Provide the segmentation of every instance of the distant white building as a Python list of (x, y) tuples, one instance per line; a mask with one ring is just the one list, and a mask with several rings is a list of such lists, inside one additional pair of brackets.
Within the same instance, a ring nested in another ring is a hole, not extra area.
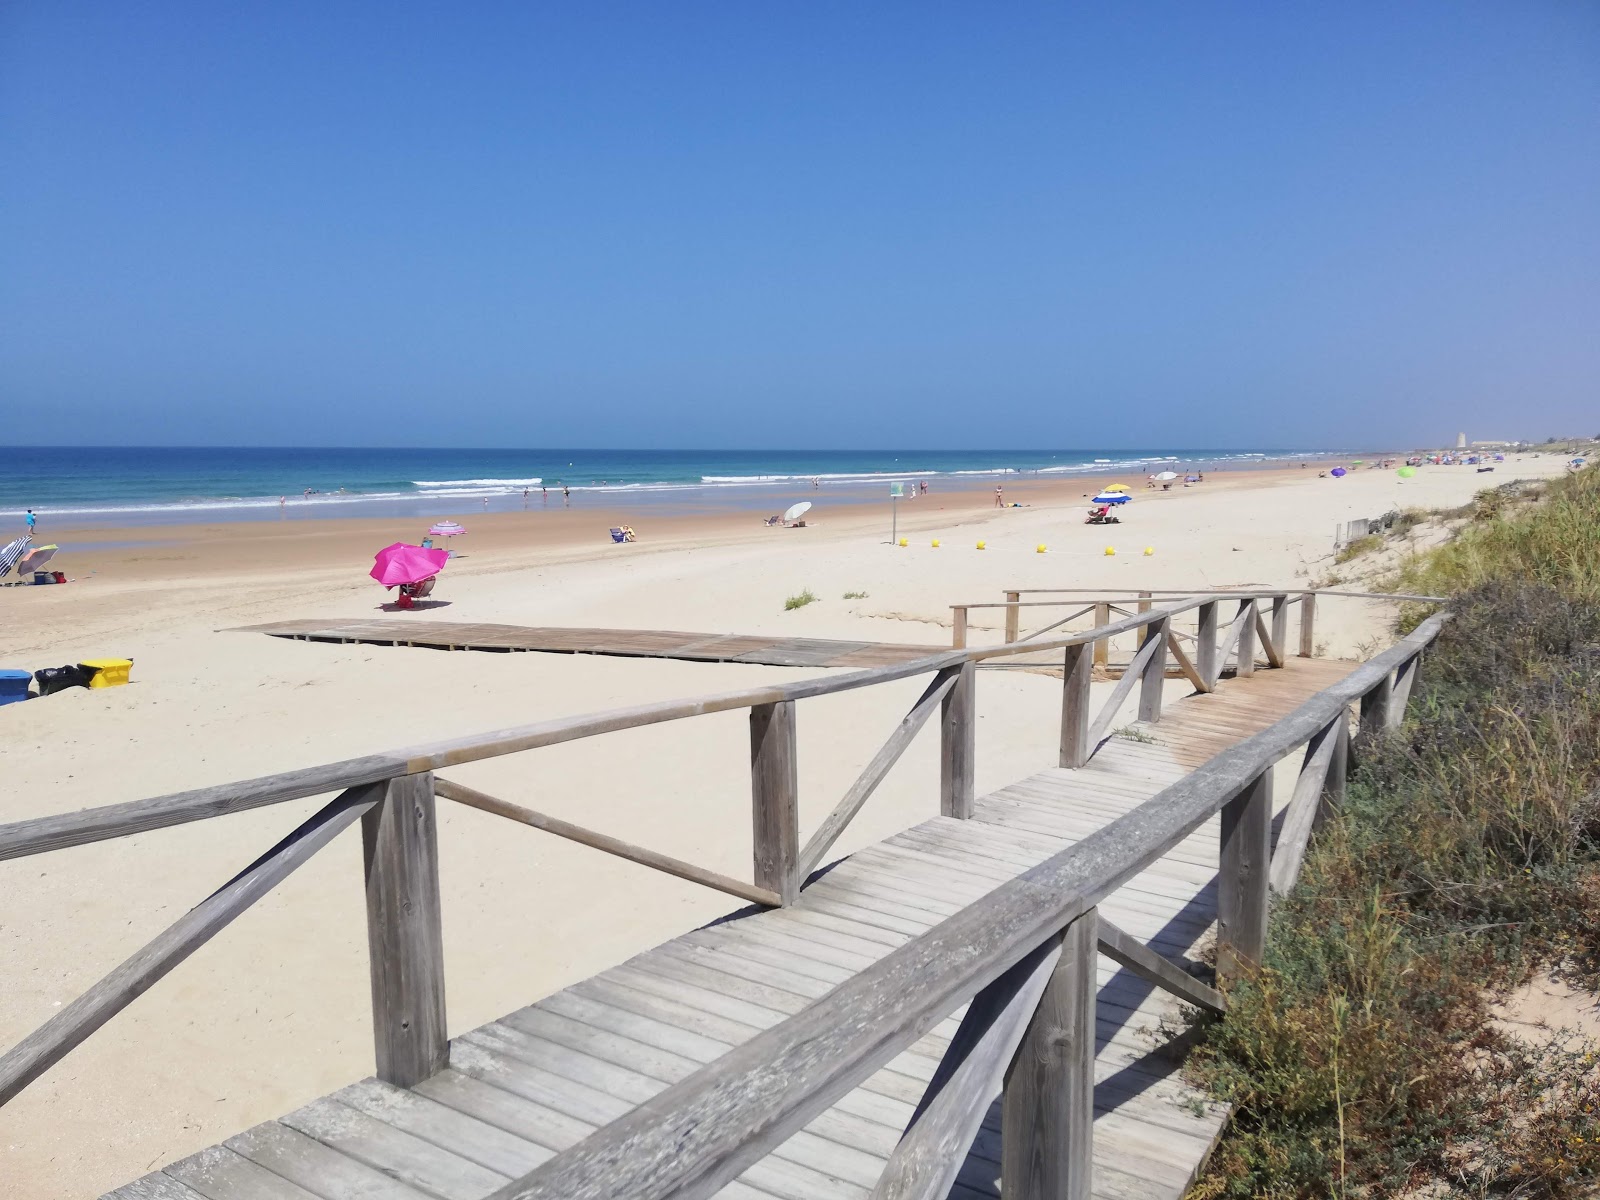
[(1465, 449), (1468, 443), (1464, 432), (1458, 432), (1456, 440), (1456, 449)]

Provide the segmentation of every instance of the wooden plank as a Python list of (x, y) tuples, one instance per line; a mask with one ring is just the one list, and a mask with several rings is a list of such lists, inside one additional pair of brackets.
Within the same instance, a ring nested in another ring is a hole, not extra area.
[(964, 649), (967, 644), (967, 607), (955, 604), (952, 608), (952, 639), (951, 644), (953, 649)]
[(1254, 600), (1241, 601), (1241, 613), (1242, 619), (1237, 640), (1235, 660), (1235, 678), (1247, 678), (1255, 673), (1256, 638), (1256, 628), (1259, 623), (1259, 614)]
[[(1097, 638), (1093, 643), (1094, 664), (1103, 667), (1109, 662), (1109, 635)], [(1095, 603), (1093, 621), (1097, 631), (1101, 628), (1110, 624), (1110, 607), (1107, 602), (1101, 601)]]
[(367, 903), (369, 962), (377, 1076), (386, 1082), (407, 1088), (444, 1067), (448, 1056), (436, 810), (431, 773), (390, 780), (385, 800), (365, 813), (362, 824)]
[(801, 881), (795, 869), (799, 850), (798, 807), (798, 774), (795, 709), (793, 700), (754, 706), (750, 713), (754, 879), (756, 886), (778, 894), (782, 905), (794, 904)]
[(1087, 741), (1092, 755), (1094, 749), (1106, 734), (1117, 717), (1128, 695), (1139, 680), (1143, 670), (1164, 643), (1158, 639), (1151, 639), (1141, 647), (1091, 726)]
[(1019, 620), (1020, 614), (1018, 604), (1021, 595), (1014, 591), (1006, 592), (1007, 603), (1004, 626), (1004, 639), (1006, 643), (1015, 643), (1019, 637)]
[(107, 1195), (101, 1200), (205, 1200), (200, 1194), (161, 1172), (157, 1172), (138, 1179)]
[(1093, 748), (1089, 735), (1092, 659), (1090, 646), (1080, 644), (1067, 647), (1064, 652), (1063, 691), (1059, 759), (1059, 766), (1065, 768), (1080, 768), (1088, 761)]
[(348, 826), (356, 822), (377, 803), (376, 788), (351, 789), (319, 810), (254, 862), (188, 912), (0, 1057), (0, 1105), (6, 1103), (288, 876)]
[(1002, 1194), (1009, 1200), (1090, 1200), (1092, 1183), (1093, 1107), (1095, 1047), (1095, 964), (1097, 916), (1091, 907), (1070, 923), (1059, 937), (1060, 957), (1003, 1083)]
[(655, 851), (644, 848), (501, 799), (449, 780), (434, 779), (435, 794), (473, 808), (492, 813), (662, 872), (730, 894), (756, 904), (772, 906), (781, 903), (779, 893), (744, 882)]
[(1060, 945), (1053, 939), (980, 992), (970, 1004), (950, 1048), (872, 1192), (872, 1200), (944, 1200), (959, 1171), (965, 1154), (998, 1091), (1060, 959)]
[(1303, 658), (1313, 658), (1315, 650), (1314, 635), (1316, 592), (1303, 592), (1300, 599), (1299, 656)]
[(1267, 887), (1270, 865), (1271, 771), (1263, 771), (1222, 807), (1221, 845), (1217, 899), (1217, 967), (1219, 979), (1240, 977), (1261, 963), (1266, 944)]
[(976, 713), (975, 664), (968, 662), (956, 671), (954, 687), (944, 694), (941, 712), (941, 814), (963, 820), (970, 817), (974, 800)]
[(1345, 718), (1341, 715), (1308, 743), (1303, 764), (1291, 799), (1284, 813), (1276, 843), (1273, 849), (1269, 877), (1269, 888), (1277, 895), (1287, 894), (1297, 879), (1321, 803), (1331, 765), (1340, 741), (1339, 728), (1345, 724)]
[(1209, 692), (1211, 688), (1206, 679), (1190, 659), (1178, 640), (1174, 638), (1169, 643), (1169, 648), (1180, 670), (1197, 692)]
[(1378, 736), (1391, 726), (1391, 712), (1393, 707), (1394, 685), (1394, 676), (1389, 672), (1360, 698), (1360, 728), (1362, 733), (1369, 736)]
[(433, 1194), (418, 1189), (345, 1155), (313, 1138), (277, 1122), (265, 1122), (227, 1140), (224, 1146), (276, 1175), (289, 1180), (323, 1200), (436, 1200)]
[(1184, 971), (1119, 928), (1101, 915), (1099, 919), (1098, 938), (1100, 951), (1143, 979), (1177, 996), (1188, 1003), (1215, 1013), (1225, 1011), (1225, 1000), (1219, 992)]
[(372, 1079), (348, 1086), (332, 1094), (332, 1099), (373, 1119), (420, 1138), (480, 1166), (508, 1177), (523, 1174), (549, 1159), (554, 1151), (460, 1112), (450, 1106), (418, 1094)]
[(478, 1200), (507, 1180), (507, 1175), (484, 1168), (446, 1149), (370, 1117), (331, 1098), (321, 1098), (281, 1118), (277, 1124), (296, 1131), (392, 1179), (445, 1200)]
[(1140, 673), (1141, 677), (1140, 696), (1138, 709), (1139, 721), (1147, 723), (1160, 722), (1162, 711), (1162, 699), (1165, 681), (1167, 651), (1170, 642), (1169, 633), (1170, 618), (1153, 622), (1145, 627), (1142, 636), (1145, 645), (1155, 644), (1149, 660)]
[(802, 882), (815, 870), (823, 857), (908, 747), (927, 720), (958, 682), (957, 674), (948, 670), (935, 676), (916, 703), (899, 724), (837, 805), (818, 827), (798, 855), (796, 874)]
[(163, 1168), (166, 1175), (185, 1184), (205, 1200), (317, 1200), (313, 1193), (222, 1146), (213, 1146)]
[(1274, 648), (1276, 658), (1272, 666), (1282, 667), (1288, 655), (1288, 624), (1290, 600), (1286, 594), (1273, 596), (1271, 604), (1271, 624), (1270, 643)]
[(1254, 624), (1260, 647), (1268, 662), (1269, 666), (1276, 668), (1283, 666), (1283, 658), (1277, 645), (1271, 638), (1266, 622), (1258, 609), (1255, 616)]
[(1217, 647), (1215, 657), (1215, 669), (1209, 677), (1212, 681), (1214, 687), (1230, 654), (1243, 636), (1250, 612), (1248, 601), (1241, 601), (1237, 613), (1224, 633)]

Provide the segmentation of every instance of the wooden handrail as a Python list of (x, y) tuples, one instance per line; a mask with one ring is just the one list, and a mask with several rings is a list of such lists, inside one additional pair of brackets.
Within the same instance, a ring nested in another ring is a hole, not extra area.
[(665, 873), (718, 890), (756, 904), (776, 906), (782, 902), (779, 893), (744, 882), (671, 856), (647, 849), (504, 800), (452, 781), (435, 778), (435, 791), (437, 795), (479, 810), (507, 818), (551, 834)]
[(1084, 632), (1040, 642), (941, 652), (907, 662), (847, 673), (550, 719), (520, 726), (188, 791), (0, 825), (0, 861), (101, 841), (229, 814), (598, 735), (709, 714), (801, 700), (863, 688), (995, 658), (1088, 643), (1133, 630), (1205, 602), (1209, 597), (1146, 612)]
[(372, 785), (347, 791), (323, 807), (265, 853), (172, 924), (0, 1058), (0, 1105), (4, 1104), (220, 931), (382, 799), (384, 788)]
[(1439, 613), (1399, 643), (1301, 705), (1280, 721), (1220, 754), (1140, 806), (1024, 873), (863, 970), (793, 1017), (769, 1028), (493, 1194), (492, 1200), (599, 1200), (625, 1194), (633, 1200), (672, 1200), (710, 1195), (816, 1116), (960, 1004), (993, 982), (1251, 787), (1275, 762), (1312, 737), (1350, 704), (1384, 683), (1436, 635), (1446, 617)]
[[(1424, 603), (1447, 603), (1448, 597), (1441, 596), (1310, 588), (1310, 587), (1247, 588), (1149, 589), (1152, 596), (1209, 596), (1246, 594), (1264, 598), (1277, 594), (1313, 594), (1323, 596)], [(1031, 594), (1099, 595), (1106, 590), (1102, 588), (1032, 588), (1028, 589), (1009, 589), (1020, 595)], [(1019, 601), (1024, 606), (1039, 604), (1060, 604), (1068, 601)], [(991, 602), (985, 605), (973, 604), (968, 607), (1006, 607), (1009, 602)]]

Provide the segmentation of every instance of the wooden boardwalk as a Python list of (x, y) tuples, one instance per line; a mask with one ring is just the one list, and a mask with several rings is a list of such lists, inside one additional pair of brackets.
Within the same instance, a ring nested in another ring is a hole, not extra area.
[(248, 632), (301, 640), (496, 652), (539, 652), (663, 658), (690, 661), (801, 667), (867, 668), (905, 663), (939, 652), (945, 647), (759, 635), (719, 635), (689, 632), (562, 627), (530, 627), (514, 625), (431, 621), (408, 618), (352, 620), (303, 619), (233, 628), (223, 632)]
[[(1049, 769), (978, 800), (972, 821), (939, 817), (855, 853), (814, 877), (794, 907), (746, 912), (683, 936), (451, 1041), (448, 1068), (408, 1090), (367, 1079), (109, 1193), (120, 1200), (478, 1200), (808, 1004), (897, 947), (1153, 796), (1222, 750), (1265, 728), (1357, 665), (1325, 660), (1290, 660), (1286, 666), (1177, 703), (1138, 741), (1114, 737), (1080, 770)], [(1178, 1014), (1177, 1001), (1100, 957), (1096, 1011), (1094, 1195), (1112, 1200), (1182, 1196), (1220, 1133), (1227, 1115), (1183, 1081), (1157, 1027)], [(870, 1194), (949, 1042), (960, 1009), (721, 1192), (738, 1200), (862, 1200)], [(1099, 905), (1104, 918), (1170, 957), (1194, 959), (1214, 922), (1220, 827), (1215, 816)], [(996, 1106), (965, 1160), (950, 1196), (965, 1199), (998, 1196), (1000, 1123)]]

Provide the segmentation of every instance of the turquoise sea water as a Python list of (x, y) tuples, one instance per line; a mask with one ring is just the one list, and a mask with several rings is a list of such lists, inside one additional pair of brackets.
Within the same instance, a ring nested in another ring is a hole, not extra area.
[(524, 490), (541, 502), (541, 488), (571, 487), (574, 501), (640, 505), (773, 507), (783, 500), (887, 494), (889, 481), (927, 480), (932, 489), (995, 479), (1126, 471), (1133, 479), (1160, 468), (1199, 469), (1261, 465), (1277, 459), (1320, 457), (1320, 451), (1174, 448), (952, 451), (838, 451), (525, 449), (435, 449), (99, 447), (19, 447), (0, 481), (0, 519), (10, 526), (31, 506), (44, 522), (63, 525), (188, 522), (287, 517), (293, 519), (390, 515), (446, 516), (485, 510), (522, 508)]

